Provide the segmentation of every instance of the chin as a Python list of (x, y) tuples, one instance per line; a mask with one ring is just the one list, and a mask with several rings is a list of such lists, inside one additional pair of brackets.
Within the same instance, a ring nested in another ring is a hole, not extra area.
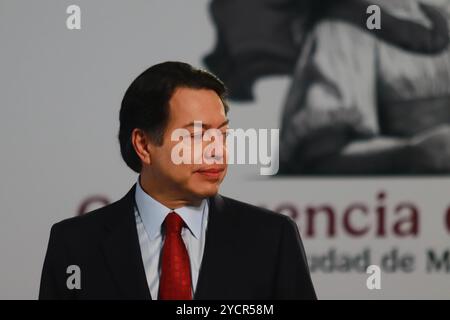
[(219, 190), (219, 185), (213, 184), (212, 184), (208, 186), (202, 186), (202, 188), (198, 188), (198, 187), (193, 190), (193, 193), (197, 196), (203, 198), (211, 197), (217, 194)]

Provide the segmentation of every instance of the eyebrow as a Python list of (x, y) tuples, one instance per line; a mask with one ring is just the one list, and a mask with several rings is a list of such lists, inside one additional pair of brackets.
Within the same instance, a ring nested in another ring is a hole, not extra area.
[[(223, 122), (223, 123), (218, 126), (218, 128), (220, 128), (229, 124), (229, 119), (228, 119)], [(202, 121), (202, 128), (204, 128), (208, 129), (212, 127), (212, 126), (208, 124), (204, 124)], [(194, 126), (194, 122), (192, 122), (184, 126), (182, 127), (185, 128), (189, 127)]]

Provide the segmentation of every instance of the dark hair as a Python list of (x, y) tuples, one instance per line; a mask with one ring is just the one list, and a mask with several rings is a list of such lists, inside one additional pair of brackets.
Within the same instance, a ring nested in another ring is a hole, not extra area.
[(118, 136), (122, 158), (131, 169), (138, 173), (141, 171), (142, 164), (131, 143), (131, 133), (136, 128), (141, 129), (148, 133), (150, 138), (156, 145), (162, 145), (164, 132), (167, 125), (169, 114), (168, 104), (176, 88), (183, 87), (197, 89), (207, 89), (214, 90), (221, 99), (225, 108), (225, 114), (229, 111), (225, 100), (227, 91), (225, 86), (222, 81), (212, 74), (204, 70), (197, 69), (186, 63), (178, 62), (165, 62), (153, 66), (147, 69), (134, 80), (127, 90), (122, 101), (120, 113), (120, 127)]

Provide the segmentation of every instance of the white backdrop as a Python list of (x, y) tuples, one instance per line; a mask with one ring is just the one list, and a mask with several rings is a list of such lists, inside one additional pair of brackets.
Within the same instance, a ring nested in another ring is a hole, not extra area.
[[(163, 0), (117, 1), (106, 0), (86, 1), (42, 1), (0, 0), (0, 178), (0, 299), (36, 299), (38, 291), (40, 274), (51, 225), (60, 220), (76, 215), (81, 203), (90, 196), (100, 195), (115, 200), (122, 196), (137, 178), (121, 161), (117, 139), (119, 109), (123, 93), (134, 78), (150, 65), (167, 60), (182, 60), (200, 67), (202, 57), (211, 50), (215, 41), (214, 29), (208, 15), (208, 1)], [(450, 233), (445, 223), (446, 208), (450, 205), (450, 178), (355, 178), (351, 179), (303, 178), (264, 179), (257, 175), (259, 168), (250, 166), (232, 166), (222, 188), (222, 194), (275, 210), (286, 205), (297, 211), (297, 220), (311, 263), (334, 248), (337, 255), (355, 256), (368, 249), (372, 264), (380, 264), (382, 255), (396, 248), (402, 256), (409, 255), (415, 261), (409, 272), (398, 269), (394, 272), (382, 271), (381, 290), (368, 290), (366, 286), (367, 273), (352, 271), (312, 272), (318, 297), (323, 299), (338, 298), (372, 299), (387, 298), (450, 298)], [(289, 77), (279, 77), (258, 81), (256, 88), (257, 101), (250, 104), (231, 103), (231, 127), (279, 128), (280, 110), (289, 85)], [(418, 208), (418, 236), (397, 237), (392, 231), (394, 224), (409, 212), (395, 213), (395, 207), (404, 202), (412, 203)], [(309, 219), (308, 208), (329, 204), (335, 211), (335, 237), (326, 236), (326, 215), (317, 216), (315, 235), (307, 235)], [(362, 202), (368, 206), (367, 214), (355, 213), (351, 218), (353, 227), (369, 226), (369, 233), (360, 237), (352, 237), (345, 231), (343, 217), (346, 207)], [(66, 7), (74, 3), (81, 7), (81, 30), (67, 30), (66, 25)], [(440, 260), (447, 256), (447, 265), (443, 263), (440, 270), (427, 271), (427, 250), (432, 250)], [(386, 234), (380, 238), (376, 236), (377, 208), (386, 207)], [(377, 201), (377, 194), (383, 190), (386, 194), (384, 202)]]

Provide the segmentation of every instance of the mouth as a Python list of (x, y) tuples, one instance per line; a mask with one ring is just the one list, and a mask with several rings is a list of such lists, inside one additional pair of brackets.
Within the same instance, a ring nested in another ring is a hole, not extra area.
[(224, 167), (210, 167), (208, 168), (202, 168), (196, 171), (195, 172), (207, 178), (214, 179), (216, 180), (219, 179), (222, 173), (225, 169)]

